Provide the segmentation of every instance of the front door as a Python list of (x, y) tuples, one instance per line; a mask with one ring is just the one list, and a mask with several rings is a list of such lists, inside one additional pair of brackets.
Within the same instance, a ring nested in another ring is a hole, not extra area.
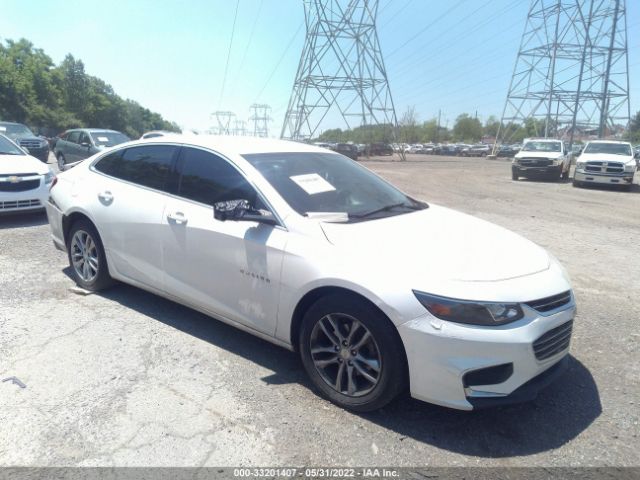
[(215, 315), (219, 315), (270, 335), (275, 333), (282, 258), (288, 232), (281, 227), (246, 221), (218, 220), (214, 218), (213, 203), (221, 201), (245, 199), (258, 208), (265, 208), (255, 190), (238, 170), (226, 160), (206, 150), (183, 146), (178, 166), (177, 198), (168, 199), (164, 213), (163, 252), (165, 275), (165, 288), (167, 292)]

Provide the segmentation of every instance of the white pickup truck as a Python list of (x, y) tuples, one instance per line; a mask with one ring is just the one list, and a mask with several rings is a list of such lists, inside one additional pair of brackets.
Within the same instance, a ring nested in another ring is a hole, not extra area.
[(632, 145), (627, 142), (598, 140), (589, 142), (586, 146), (577, 160), (573, 183), (574, 186), (581, 186), (588, 183), (607, 184), (619, 185), (629, 190), (633, 183), (634, 175), (637, 168), (637, 164)]
[(521, 177), (528, 177), (541, 176), (550, 177), (557, 180), (563, 179), (568, 180), (573, 155), (564, 141), (555, 139), (546, 139), (525, 139), (522, 148), (514, 157), (512, 164), (512, 179), (517, 180)]

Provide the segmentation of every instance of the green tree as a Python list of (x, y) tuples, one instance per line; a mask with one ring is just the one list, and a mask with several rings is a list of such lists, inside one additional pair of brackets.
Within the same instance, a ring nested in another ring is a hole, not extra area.
[(634, 143), (640, 143), (640, 110), (632, 118), (630, 122), (629, 129), (629, 140)]
[(456, 140), (471, 142), (479, 141), (483, 133), (483, 128), (481, 122), (476, 118), (474, 118), (465, 113), (458, 116), (453, 129), (454, 136)]

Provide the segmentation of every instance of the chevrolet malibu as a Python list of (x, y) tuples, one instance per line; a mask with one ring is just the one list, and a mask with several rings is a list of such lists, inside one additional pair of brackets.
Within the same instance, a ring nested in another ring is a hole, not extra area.
[(235, 137), (164, 137), (127, 143), (98, 154), (59, 176), (51, 189), (47, 210), (55, 246), (66, 251), (76, 283), (90, 291), (102, 290), (118, 280), (174, 300), (286, 348), (297, 351), (310, 378), (319, 393), (342, 407), (360, 411), (381, 408), (408, 387), (413, 397), (439, 405), (467, 410), (528, 400), (565, 369), (576, 305), (567, 274), (558, 262), (542, 248), (505, 229), (476, 218), (408, 196), (352, 160), (320, 147), (276, 140)]
[(49, 188), (53, 181), (54, 175), (50, 168), (29, 154), (6, 136), (0, 134), (0, 213), (19, 212), (43, 209), (48, 198)]

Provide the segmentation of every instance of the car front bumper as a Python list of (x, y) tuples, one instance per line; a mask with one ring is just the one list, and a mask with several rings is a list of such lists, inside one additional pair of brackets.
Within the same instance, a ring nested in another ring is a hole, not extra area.
[[(462, 410), (469, 410), (530, 400), (534, 398), (539, 390), (560, 373), (564, 364), (554, 367), (568, 355), (569, 346), (542, 361), (537, 359), (533, 345), (535, 341), (554, 328), (566, 325), (573, 320), (576, 311), (573, 295), (571, 302), (549, 315), (543, 315), (528, 307), (523, 307), (527, 313), (525, 318), (512, 324), (496, 327), (480, 327), (443, 321), (428, 314), (400, 325), (398, 329), (405, 347), (409, 365), (411, 395), (415, 398), (431, 403)], [(504, 374), (487, 376), (487, 381), (492, 383), (479, 385), (477, 381), (469, 386), (467, 380), (470, 372), (479, 373), (482, 369), (497, 370), (502, 369)], [(489, 378), (495, 378), (495, 383)]]
[(635, 172), (625, 172), (621, 174), (604, 174), (600, 173), (586, 172), (583, 170), (575, 170), (574, 177), (575, 181), (586, 183), (608, 184), (621, 185), (628, 185), (632, 184)]
[(560, 165), (536, 166), (523, 166), (516, 164), (512, 165), (512, 169), (520, 175), (524, 176), (529, 175), (559, 174), (562, 168), (562, 164)]
[(10, 192), (0, 191), (0, 214), (4, 213), (39, 210), (44, 209), (48, 194), (48, 185), (44, 185), (44, 180), (40, 177), (40, 182), (37, 188), (24, 191)]

